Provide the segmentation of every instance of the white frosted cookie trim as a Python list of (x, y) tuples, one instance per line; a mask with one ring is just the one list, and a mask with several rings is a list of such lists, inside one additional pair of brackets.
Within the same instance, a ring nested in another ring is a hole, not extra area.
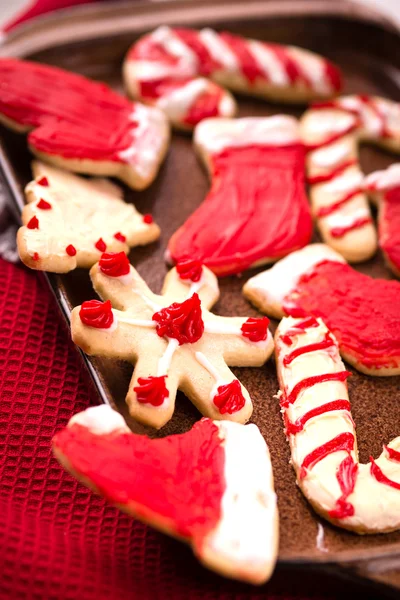
[(179, 120), (184, 119), (190, 109), (196, 102), (200, 96), (209, 90), (212, 84), (207, 79), (201, 78), (197, 78), (187, 83), (167, 94), (160, 97), (156, 102), (157, 106), (165, 112), (170, 119), (175, 120)]
[(354, 223), (360, 219), (368, 218), (371, 216), (369, 208), (366, 204), (364, 207), (361, 207), (351, 212), (345, 213), (347, 212), (337, 211), (324, 217), (324, 221), (329, 227), (331, 229), (339, 227), (340, 228), (344, 227), (345, 228), (352, 226)]
[(344, 193), (349, 192), (356, 188), (360, 187), (363, 183), (364, 178), (362, 172), (358, 170), (357, 171), (354, 167), (350, 167), (351, 170), (346, 170), (343, 174), (338, 176), (324, 185), (324, 192), (332, 193), (337, 193), (342, 192)]
[(175, 352), (179, 346), (179, 342), (177, 339), (167, 338), (168, 344), (164, 353), (158, 362), (157, 376), (167, 375), (170, 368), (173, 356)]
[(318, 139), (323, 139), (331, 135), (344, 133), (356, 123), (356, 118), (354, 115), (350, 114), (330, 108), (326, 109), (311, 110), (306, 116), (304, 123), (305, 130), (308, 136), (318, 136)]
[(348, 158), (351, 153), (351, 147), (347, 140), (340, 140), (336, 142), (320, 148), (314, 151), (309, 155), (311, 163), (314, 166), (322, 168), (334, 168)]
[(200, 30), (199, 37), (211, 56), (217, 63), (222, 65), (225, 70), (232, 73), (236, 73), (240, 72), (240, 62), (234, 53), (224, 41), (220, 37), (218, 33), (211, 29), (207, 28)]
[(197, 71), (198, 59), (196, 54), (177, 36), (175, 34), (171, 28), (167, 26), (159, 26), (151, 35), (153, 41), (162, 46), (168, 54), (169, 54), (188, 63), (193, 65), (194, 73)]
[(297, 61), (301, 69), (301, 71), (311, 83), (313, 90), (323, 95), (330, 95), (333, 91), (332, 86), (326, 75), (325, 67), (326, 61), (320, 57), (315, 55), (312, 53), (302, 49), (291, 46), (287, 48), (287, 52), (293, 59)]
[(267, 44), (254, 40), (250, 40), (248, 46), (251, 53), (259, 66), (265, 75), (266, 79), (276, 85), (282, 87), (290, 85), (290, 79), (281, 61), (277, 57), (272, 50), (269, 49)]
[(84, 411), (73, 416), (68, 423), (68, 427), (78, 424), (86, 428), (96, 435), (106, 435), (118, 431), (122, 433), (130, 432), (130, 430), (121, 414), (107, 405), (102, 405), (88, 408)]
[(231, 95), (227, 93), (223, 93), (218, 108), (220, 116), (230, 118), (234, 116), (236, 112), (236, 105), (235, 101)]
[(364, 182), (364, 186), (368, 189), (374, 190), (381, 191), (387, 190), (395, 187), (400, 186), (400, 162), (392, 165), (387, 169), (374, 172), (365, 177)]

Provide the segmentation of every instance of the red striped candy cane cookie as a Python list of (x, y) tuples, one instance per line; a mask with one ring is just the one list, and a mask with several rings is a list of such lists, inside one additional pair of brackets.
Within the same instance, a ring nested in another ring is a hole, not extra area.
[(400, 277), (400, 162), (383, 171), (377, 171), (367, 176), (364, 181), (364, 187), (370, 198), (378, 205), (379, 243), (385, 258), (387, 264), (396, 276)]
[(366, 96), (347, 96), (313, 106), (304, 115), (301, 122), (302, 135), (308, 151), (307, 166), (310, 195), (314, 214), (323, 239), (327, 243), (351, 262), (358, 262), (368, 259), (375, 253), (377, 246), (376, 232), (366, 195), (363, 189), (363, 177), (358, 158), (358, 145), (360, 141), (375, 144), (395, 152), (400, 152), (400, 104), (383, 98)]
[(337, 339), (342, 357), (361, 372), (377, 376), (400, 375), (400, 282), (372, 278), (356, 271), (346, 263), (340, 255), (326, 245), (313, 244), (291, 254), (280, 261), (270, 269), (257, 275), (249, 280), (244, 287), (244, 295), (264, 312), (278, 318), (285, 316), (322, 318), (326, 325)]
[(72, 417), (67, 427), (59, 432), (53, 440), (54, 453), (63, 466), (83, 483), (129, 514), (165, 533), (190, 544), (195, 554), (204, 565), (225, 576), (257, 584), (265, 582), (271, 575), (276, 561), (278, 546), (278, 513), (269, 451), (256, 425), (242, 425), (225, 421), (200, 420), (189, 432), (157, 439), (135, 434), (128, 429), (121, 415), (104, 405), (90, 408)]
[(141, 38), (131, 47), (124, 64), (124, 77), (126, 86), (132, 97), (150, 104), (155, 104), (164, 110), (173, 124), (180, 128), (189, 129), (205, 118), (214, 116), (231, 117), (236, 113), (236, 105), (231, 95), (221, 86), (235, 91), (272, 100), (293, 103), (329, 98), (339, 93), (341, 86), (340, 70), (327, 60), (309, 51), (291, 46), (285, 46), (248, 39), (225, 32), (218, 32), (207, 28), (200, 31), (163, 26)]
[(350, 375), (340, 358), (337, 341), (321, 319), (288, 317), (282, 320), (275, 335), (277, 372), (280, 386), (279, 397), (287, 436), (291, 450), (291, 460), (301, 490), (317, 512), (337, 526), (360, 533), (377, 533), (393, 531), (400, 527), (400, 437), (395, 438), (388, 446), (384, 446), (382, 454), (376, 460), (371, 457), (369, 464), (359, 464), (355, 426), (352, 418), (346, 379)]
[(273, 261), (288, 253), (309, 243), (312, 232), (312, 221), (308, 201), (305, 194), (304, 171), (304, 148), (299, 138), (298, 123), (293, 117), (280, 115), (266, 118), (222, 119), (215, 118), (203, 121), (195, 128), (194, 143), (211, 176), (211, 188), (204, 202), (175, 233), (168, 244), (169, 257), (175, 262), (189, 256), (196, 256), (219, 276), (237, 273), (253, 266)]
[(148, 186), (155, 178), (169, 142), (169, 126), (162, 111), (136, 103), (132, 103), (103, 84), (88, 80), (84, 77), (55, 67), (9, 58), (1, 58), (0, 63), (0, 122), (19, 133), (28, 133), (28, 142), (30, 150), (44, 161), (75, 172), (97, 175), (114, 176), (122, 180), (134, 189), (142, 189)]

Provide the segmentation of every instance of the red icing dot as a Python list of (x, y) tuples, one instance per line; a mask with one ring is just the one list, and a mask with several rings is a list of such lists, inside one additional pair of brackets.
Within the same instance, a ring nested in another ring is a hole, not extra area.
[(149, 224), (153, 223), (153, 218), (151, 214), (145, 214), (143, 217), (143, 219), (144, 223)]
[(217, 392), (213, 399), (214, 404), (218, 407), (219, 413), (224, 414), (228, 413), (231, 414), (240, 410), (245, 406), (245, 399), (242, 392), (241, 386), (238, 380), (233, 380), (232, 382), (218, 387)]
[(27, 225), (27, 228), (32, 229), (38, 229), (39, 227), (39, 222), (36, 216), (33, 216), (30, 220)]
[(202, 276), (203, 266), (199, 260), (187, 258), (179, 261), (176, 265), (176, 269), (179, 275), (182, 280), (189, 280), (193, 282), (198, 282)]
[(52, 208), (52, 205), (48, 202), (41, 198), (36, 207), (42, 210), (48, 210)]
[(32, 257), (34, 261), (38, 261), (39, 259), (40, 258), (38, 253), (36, 252), (35, 252)]
[(144, 378), (138, 378), (138, 386), (134, 387), (134, 391), (136, 392), (138, 403), (149, 404), (154, 406), (158, 406), (162, 405), (165, 399), (170, 395), (165, 383), (166, 375), (157, 377), (151, 376)]
[(130, 264), (128, 259), (124, 252), (115, 253), (115, 252), (103, 253), (99, 262), (99, 267), (102, 273), (110, 277), (117, 277), (125, 275), (130, 272)]
[(180, 344), (197, 342), (202, 336), (204, 331), (204, 323), (202, 319), (201, 304), (198, 294), (194, 293), (191, 297), (181, 303), (176, 302), (169, 306), (152, 315), (152, 319), (157, 322), (156, 331), (160, 337), (166, 336), (178, 340)]
[(106, 245), (103, 239), (102, 238), (98, 238), (100, 239), (95, 243), (96, 250), (97, 249), (101, 252), (105, 252), (106, 248)]
[(44, 187), (48, 187), (49, 185), (49, 183), (47, 177), (44, 176), (42, 177), (36, 181), (37, 184), (42, 186)]
[(111, 301), (102, 302), (97, 300), (91, 300), (83, 303), (80, 310), (79, 315), (83, 324), (95, 328), (105, 329), (110, 328), (114, 320), (112, 309)]
[(71, 244), (66, 247), (66, 252), (70, 257), (75, 256), (77, 252), (75, 247)]
[(246, 322), (242, 324), (241, 331), (243, 336), (247, 338), (252, 342), (257, 342), (266, 340), (268, 336), (268, 326), (270, 321), (266, 316), (261, 318), (248, 318)]
[(124, 242), (126, 241), (126, 237), (122, 234), (123, 233), (117, 232), (114, 236), (115, 239), (119, 241)]

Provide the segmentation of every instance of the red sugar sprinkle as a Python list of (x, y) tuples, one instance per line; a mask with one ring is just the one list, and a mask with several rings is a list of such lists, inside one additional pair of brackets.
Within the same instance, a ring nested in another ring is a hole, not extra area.
[(70, 257), (75, 256), (77, 252), (75, 247), (71, 244), (69, 244), (66, 248), (66, 252)]
[(117, 232), (114, 236), (115, 239), (119, 241), (124, 242), (126, 241), (126, 237), (122, 234), (123, 233)]
[(36, 183), (39, 185), (46, 187), (50, 186), (49, 185), (49, 183), (47, 177), (44, 176), (39, 179), (38, 179)]
[(98, 238), (100, 239), (95, 243), (95, 247), (101, 252), (105, 252), (106, 248), (106, 245), (103, 239), (102, 238)]
[(36, 252), (35, 252), (32, 257), (32, 258), (34, 261), (38, 261), (39, 259), (40, 258), (38, 253)]
[(38, 208), (42, 210), (48, 210), (52, 208), (52, 206), (50, 203), (43, 199), (40, 199), (40, 200), (37, 205)]
[(149, 224), (153, 223), (153, 218), (151, 214), (145, 214), (143, 217), (143, 219), (144, 223)]
[(33, 216), (28, 223), (27, 226), (28, 229), (38, 229), (39, 227), (39, 222), (36, 216)]

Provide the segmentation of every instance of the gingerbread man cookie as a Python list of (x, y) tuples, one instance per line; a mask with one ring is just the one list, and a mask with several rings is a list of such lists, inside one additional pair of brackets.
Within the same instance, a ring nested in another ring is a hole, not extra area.
[(207, 119), (196, 127), (194, 138), (195, 146), (207, 167), (212, 179), (211, 188), (204, 202), (175, 233), (170, 240), (168, 247), (168, 258), (176, 262), (188, 256), (197, 256), (219, 276), (241, 272), (248, 268), (273, 261), (310, 242), (312, 231), (312, 220), (306, 195), (304, 178), (305, 160), (304, 149), (299, 137), (297, 120), (290, 116), (281, 115), (265, 118), (221, 119)]
[(104, 405), (90, 408), (72, 417), (67, 427), (58, 433), (53, 440), (54, 453), (65, 468), (86, 485), (129, 514), (162, 531), (190, 544), (195, 554), (204, 565), (225, 576), (257, 584), (263, 583), (270, 577), (276, 561), (278, 546), (278, 514), (269, 451), (257, 427), (224, 421), (200, 420), (189, 432), (160, 439), (152, 439), (131, 433), (120, 414)]
[(396, 276), (400, 278), (400, 163), (391, 165), (388, 169), (381, 171), (377, 171), (367, 176), (364, 181), (364, 188), (369, 196), (378, 206), (379, 242), (387, 264)]
[(134, 189), (142, 189), (148, 186), (154, 179), (167, 149), (169, 138), (169, 128), (163, 112), (158, 109), (131, 102), (114, 92), (104, 84), (91, 81), (82, 76), (57, 68), (12, 58), (0, 58), (0, 122), (17, 132), (28, 133), (28, 143), (32, 152), (45, 161), (74, 172), (117, 177)]
[(344, 261), (343, 257), (327, 246), (315, 243), (284, 258), (270, 269), (255, 276), (246, 283), (243, 290), (246, 297), (263, 311), (277, 318), (285, 316), (321, 318), (337, 339), (342, 357), (360, 371), (367, 374), (378, 376), (400, 375), (400, 282), (380, 279), (375, 279), (357, 272)]
[(304, 115), (301, 122), (302, 137), (308, 149), (307, 164), (308, 178), (312, 207), (323, 240), (351, 262), (360, 262), (368, 259), (377, 251), (377, 237), (366, 195), (363, 189), (363, 177), (358, 158), (358, 146), (360, 141), (372, 143), (395, 152), (400, 152), (400, 104), (383, 98), (366, 96), (348, 96), (312, 106)]
[(317, 512), (337, 526), (360, 533), (378, 533), (391, 531), (400, 528), (400, 436), (393, 440), (376, 460), (372, 458), (368, 464), (359, 464), (355, 426), (352, 418), (346, 380), (349, 374), (340, 358), (337, 341), (321, 319), (288, 317), (282, 320), (275, 335), (277, 371), (280, 385), (280, 403), (292, 455), (291, 461), (301, 490)]
[(326, 98), (336, 95), (341, 90), (341, 76), (339, 70), (331, 63), (318, 55), (303, 49), (247, 39), (225, 32), (219, 33), (208, 28), (201, 31), (163, 26), (141, 38), (130, 49), (124, 64), (124, 80), (129, 93), (135, 98), (163, 109), (173, 125), (181, 129), (190, 129), (203, 119), (210, 117), (233, 117), (236, 111), (236, 104), (231, 95), (220, 86), (224, 86), (231, 90), (280, 102), (294, 103)]
[(97, 261), (105, 250), (129, 252), (130, 247), (150, 243), (159, 237), (160, 231), (150, 215), (140, 215), (132, 204), (125, 203), (122, 198), (123, 194), (120, 188), (107, 180), (98, 178), (89, 180), (36, 161), (31, 164), (35, 179), (28, 184), (25, 190), (27, 203), (22, 212), (23, 226), (19, 229), (17, 237), (18, 250), (22, 261), (31, 268), (60, 273), (68, 272), (78, 267), (90, 268)]
[(219, 298), (218, 283), (213, 273), (196, 261), (186, 261), (179, 264), (167, 274), (161, 296), (153, 294), (123, 253), (106, 253), (90, 271), (94, 289), (105, 302), (94, 300), (86, 302), (74, 309), (71, 316), (72, 337), (75, 343), (87, 353), (126, 360), (136, 365), (126, 399), (130, 413), (136, 420), (157, 428), (161, 427), (172, 418), (177, 389), (181, 389), (191, 400), (201, 413), (212, 418), (246, 422), (252, 414), (252, 403), (249, 395), (227, 366), (262, 366), (273, 352), (273, 340), (268, 328), (268, 318), (217, 317), (208, 310)]

